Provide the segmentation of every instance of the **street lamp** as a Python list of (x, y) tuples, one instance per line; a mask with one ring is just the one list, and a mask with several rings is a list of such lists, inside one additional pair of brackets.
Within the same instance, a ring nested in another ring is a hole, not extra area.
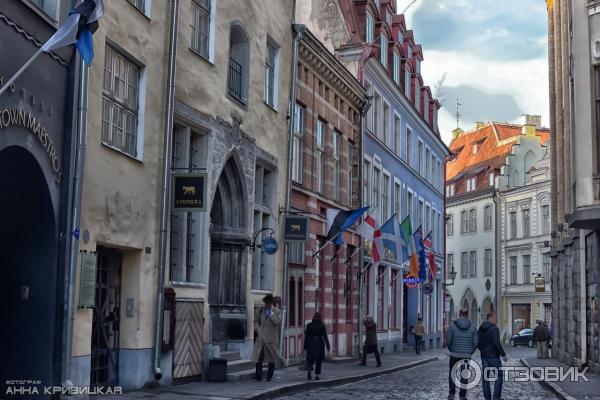
[(448, 273), (448, 278), (453, 282), (449, 283), (445, 282), (443, 284), (444, 288), (450, 286), (454, 285), (456, 276), (457, 274), (454, 268), (454, 266), (452, 266), (450, 271)]

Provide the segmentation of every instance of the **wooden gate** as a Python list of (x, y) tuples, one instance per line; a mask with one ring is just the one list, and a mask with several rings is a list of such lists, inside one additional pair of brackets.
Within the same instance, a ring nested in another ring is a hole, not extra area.
[(176, 301), (176, 308), (175, 337), (173, 356), (173, 379), (177, 379), (195, 377), (199, 377), (202, 372), (202, 348), (203, 344), (204, 308), (204, 302), (180, 301)]

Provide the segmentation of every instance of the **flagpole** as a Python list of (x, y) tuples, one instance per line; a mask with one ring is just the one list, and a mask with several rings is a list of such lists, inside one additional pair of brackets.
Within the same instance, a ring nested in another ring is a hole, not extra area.
[(19, 70), (9, 79), (5, 85), (0, 88), (0, 95), (2, 95), (14, 82), (29, 66), (42, 52), (42, 47), (40, 47), (26, 63), (21, 66)]
[(325, 247), (339, 236), (342, 232), (343, 231), (340, 231), (329, 240), (328, 241), (324, 243), (324, 245), (315, 252), (312, 256), (312, 257), (316, 257)]

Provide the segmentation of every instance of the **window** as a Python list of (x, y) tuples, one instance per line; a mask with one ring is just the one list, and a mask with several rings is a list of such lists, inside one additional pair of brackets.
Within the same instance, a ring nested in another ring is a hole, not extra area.
[(411, 100), (411, 73), (409, 69), (407, 64), (405, 65), (404, 90), (405, 94), (408, 99)]
[(394, 213), (397, 213), (399, 221), (400, 220), (402, 215), (401, 212), (401, 193), (402, 193), (401, 189), (401, 185), (399, 182), (395, 182), (394, 185)]
[(352, 206), (353, 192), (353, 167), (354, 149), (354, 145), (352, 142), (348, 142), (347, 169), (347, 180), (348, 178), (347, 189), (348, 197), (347, 202), (349, 206)]
[(596, 153), (596, 157), (597, 171), (600, 172), (600, 155), (600, 65), (594, 66), (595, 84), (595, 124), (596, 146), (597, 146)]
[[(197, 212), (171, 212), (170, 219), (170, 280), (181, 282), (201, 282), (205, 279), (202, 261), (204, 257), (199, 248), (203, 236)], [(208, 136), (197, 134), (187, 127), (175, 125), (173, 130), (172, 147), (172, 167), (179, 172), (194, 172), (199, 168), (206, 167), (207, 163), (206, 156), (207, 152)]]
[(421, 176), (425, 175), (423, 173), (423, 144), (420, 140), (418, 143), (418, 157), (417, 161), (418, 163), (417, 170)]
[(526, 285), (531, 283), (531, 278), (530, 259), (530, 255), (524, 255), (523, 258), (523, 281)]
[(453, 236), (454, 234), (454, 216), (453, 214), (449, 214), (448, 216), (447, 225), (447, 235), (449, 236)]
[(468, 218), (467, 211), (462, 211), (461, 214), (461, 234), (466, 234), (468, 230)]
[(477, 230), (477, 214), (476, 209), (472, 209), (470, 210), (469, 231), (472, 232), (476, 232)]
[(332, 179), (333, 189), (333, 197), (336, 201), (340, 199), (340, 151), (341, 147), (342, 135), (338, 132), (334, 132), (332, 136), (332, 143), (333, 165), (333, 175)]
[[(255, 171), (255, 190), (254, 231), (273, 227), (273, 209), (275, 190), (274, 190), (276, 179), (275, 173), (267, 167), (260, 164), (256, 164)], [(274, 257), (265, 253), (262, 247), (254, 249), (252, 271), (252, 289), (257, 290), (273, 290), (274, 268)], [(262, 239), (265, 239), (270, 235), (266, 229), (262, 234)]]
[[(418, 219), (418, 226), (423, 226), (424, 210), (424, 205), (423, 200), (419, 200)], [(423, 228), (425, 228), (424, 226)], [(425, 232), (424, 234), (426, 234)]]
[(390, 207), (389, 200), (389, 193), (390, 179), (389, 175), (383, 174), (382, 195), (382, 220), (381, 218), (382, 223), (386, 221), (390, 218), (389, 205)]
[(449, 279), (449, 274), (453, 269), (454, 271), (454, 261), (453, 254), (447, 254), (447, 276)]
[[(54, 20), (57, 20), (58, 0), (30, 0), (31, 2)], [(133, 4), (132, 0), (129, 1)]]
[(298, 104), (294, 104), (294, 131), (292, 147), (292, 180), (302, 184), (303, 149), (304, 117), (304, 108)]
[(382, 33), (380, 36), (380, 60), (382, 65), (387, 69), (387, 45), (388, 41), (386, 36)]
[(484, 208), (484, 228), (487, 232), (488, 231), (492, 229), (492, 210), (491, 205), (489, 205)]
[(416, 107), (418, 112), (421, 113), (421, 108), (420, 99), (421, 101), (420, 94), (421, 89), (418, 80), (415, 79), (415, 83), (414, 81), (415, 87), (415, 97), (414, 101), (415, 107)]
[(516, 223), (517, 217), (517, 213), (515, 212), (510, 212), (509, 216), (510, 220), (509, 219), (510, 229), (510, 238), (514, 240), (517, 236), (517, 221)]
[(398, 53), (394, 51), (393, 56), (393, 78), (395, 83), (399, 86), (400, 86), (400, 57)]
[(267, 41), (267, 50), (265, 64), (264, 100), (270, 107), (276, 108), (278, 94), (278, 90), (277, 84), (279, 72), (279, 46), (269, 38)]
[(413, 161), (412, 152), (412, 143), (413, 139), (412, 134), (412, 130), (407, 125), (406, 134), (406, 162), (410, 167), (412, 164), (412, 159)]
[(425, 94), (423, 100), (423, 116), (425, 120), (425, 121), (429, 123), (429, 99), (427, 94)]
[(231, 27), (230, 34), (229, 65), (227, 86), (229, 95), (241, 103), (246, 104), (248, 99), (249, 62), (249, 55), (250, 49), (248, 36), (245, 30), (242, 26), (236, 24)]
[(407, 195), (407, 214), (410, 218), (411, 224), (411, 226), (415, 226), (415, 219), (413, 213), (413, 194), (410, 192), (408, 192)]
[(394, 123), (394, 150), (396, 154), (400, 157), (401, 153), (401, 121), (399, 116), (395, 114)]
[(545, 280), (548, 281), (551, 279), (551, 273), (550, 254), (548, 253), (544, 253), (543, 255), (542, 253), (543, 261), (543, 271)]
[(549, 205), (544, 205), (541, 207), (542, 213), (542, 225), (543, 225), (542, 229), (544, 234), (549, 234), (550, 232), (550, 210)]
[(522, 225), (523, 223), (522, 229), (523, 233), (523, 237), (529, 237), (530, 235), (530, 218), (529, 209), (523, 209), (522, 212)]
[(377, 221), (381, 221), (380, 224), (384, 222), (381, 217), (382, 213), (381, 212), (381, 208), (379, 207), (380, 197), (380, 169), (374, 166), (373, 169), (372, 195), (372, 207), (378, 218), (376, 218)]
[(316, 129), (316, 186), (315, 188), (316, 192), (323, 193), (324, 169), (324, 155), (325, 149), (324, 145), (325, 141), (325, 134), (326, 124), (322, 120), (318, 119)]
[(288, 242), (288, 259), (290, 263), (299, 264), (305, 264), (305, 243), (301, 242)]
[(472, 154), (474, 155), (478, 153), (479, 151), (479, 142), (477, 142), (472, 145)]
[(431, 216), (431, 210), (429, 205), (426, 205), (425, 208), (425, 222), (424, 235), (427, 235), (432, 229), (432, 228), (431, 221), (432, 223)]
[(363, 165), (363, 175), (362, 179), (363, 189), (363, 206), (371, 206), (370, 196), (371, 190), (370, 184), (372, 180), (371, 175), (371, 167), (370, 169), (371, 163), (365, 159)]
[(374, 20), (372, 16), (368, 13), (366, 15), (366, 42), (371, 44), (374, 40)]
[(471, 178), (467, 179), (466, 184), (466, 191), (469, 192), (476, 190), (476, 177)]
[(431, 172), (432, 174), (431, 157), (430, 150), (427, 148), (425, 152), (425, 164), (426, 162), (425, 169), (425, 176), (428, 182), (431, 182)]
[(476, 251), (471, 251), (469, 257), (469, 276), (472, 277), (476, 277), (477, 275), (477, 264)]
[(128, 2), (142, 12), (146, 11), (145, 10), (145, 0), (128, 0)]
[(491, 276), (492, 274), (492, 250), (490, 249), (485, 249), (484, 258), (485, 256), (485, 276)]
[(514, 257), (510, 257), (510, 284), (516, 285), (517, 283), (517, 256), (512, 256)]
[(211, 14), (211, 0), (195, 0), (191, 2), (192, 10), (191, 14), (192, 18), (191, 29), (192, 33), (191, 42), (191, 49), (206, 59), (210, 59), (210, 48), (211, 22), (210, 18)]
[(494, 178), (494, 174), (493, 172), (489, 174), (489, 186), (494, 186), (494, 182), (495, 182)]
[(137, 157), (137, 131), (139, 84), (139, 67), (110, 46), (106, 46), (106, 54), (104, 70), (102, 140), (106, 144), (134, 157)]
[(372, 132), (379, 138), (381, 138), (380, 127), (379, 114), (379, 110), (381, 102), (381, 98), (379, 94), (375, 91), (373, 101), (374, 101), (373, 106), (373, 121)]
[(390, 142), (388, 141), (389, 133), (389, 106), (388, 104), (384, 102), (383, 105), (383, 113), (382, 134), (382, 140), (385, 145), (389, 147), (390, 146)]
[[(374, 105), (372, 104), (369, 108), (367, 112), (367, 118), (366, 129), (372, 132), (374, 132), (373, 128), (374, 126), (374, 113), (373, 108), (374, 110)], [(366, 79), (364, 85), (365, 89), (365, 93), (366, 92), (368, 96), (373, 96), (373, 89), (371, 85)]]
[(468, 277), (469, 261), (469, 253), (467, 252), (462, 252), (461, 255), (461, 277), (464, 278)]
[(406, 58), (411, 59), (413, 58), (413, 50), (411, 45), (409, 43), (408, 48), (408, 57)]
[(455, 192), (455, 185), (453, 184), (448, 184), (446, 188), (446, 193), (447, 197), (449, 197), (454, 196)]

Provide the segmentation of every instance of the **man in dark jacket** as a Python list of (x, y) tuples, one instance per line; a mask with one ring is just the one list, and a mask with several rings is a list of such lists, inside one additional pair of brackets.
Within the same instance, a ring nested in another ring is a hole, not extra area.
[(318, 380), (321, 373), (322, 365), (322, 360), (325, 359), (325, 348), (330, 352), (330, 346), (325, 325), (322, 321), (321, 313), (316, 312), (313, 317), (312, 322), (307, 325), (304, 342), (304, 347), (308, 364), (307, 375), (308, 380), (312, 380), (312, 366), (316, 363), (315, 373), (316, 375), (315, 379)]
[[(458, 374), (469, 361), (472, 355), (477, 348), (478, 344), (478, 337), (476, 329), (468, 318), (468, 309), (462, 307), (459, 312), (459, 319), (450, 324), (447, 334), (447, 347), (450, 352), (449, 375), (449, 394), (448, 399), (454, 399), (456, 391), (456, 385), (453, 379), (457, 376), (463, 376)], [(460, 379), (461, 386), (459, 394), (460, 399), (466, 399), (466, 391), (467, 379)], [(461, 363), (461, 367), (454, 372), (453, 369), (457, 363)]]
[[(483, 371), (483, 386), (484, 398), (487, 400), (492, 400), (492, 395), (490, 387), (490, 382), (487, 378), (492, 377), (496, 377), (494, 385), (493, 400), (497, 400), (501, 399), (501, 395), (503, 380), (503, 373), (500, 368), (502, 365), (500, 358), (502, 356), (504, 361), (507, 362), (507, 356), (500, 342), (499, 330), (497, 326), (497, 316), (495, 312), (489, 312), (486, 316), (486, 320), (481, 325), (478, 332), (478, 347), (480, 351)], [(495, 374), (489, 370), (491, 369), (496, 370)], [(485, 372), (487, 368), (489, 372)]]
[(377, 367), (381, 367), (381, 361), (380, 354), (378, 349), (377, 340), (377, 328), (376, 324), (371, 316), (366, 316), (364, 320), (365, 332), (365, 340), (363, 350), (361, 365), (365, 366), (366, 362), (367, 354), (374, 352), (377, 363)]
[(542, 321), (538, 319), (538, 326), (534, 329), (533, 336), (533, 340), (536, 344), (537, 352), (537, 359), (546, 358), (544, 356), (547, 352), (546, 348), (549, 337), (549, 333), (547, 329), (542, 325)]

